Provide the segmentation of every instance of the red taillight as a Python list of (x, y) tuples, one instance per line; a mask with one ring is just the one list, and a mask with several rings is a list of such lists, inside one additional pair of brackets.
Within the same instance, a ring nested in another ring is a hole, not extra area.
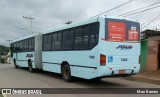
[(106, 56), (102, 54), (100, 54), (100, 66), (105, 66), (106, 64)]
[(140, 65), (140, 54), (139, 57), (139, 62), (138, 62)]

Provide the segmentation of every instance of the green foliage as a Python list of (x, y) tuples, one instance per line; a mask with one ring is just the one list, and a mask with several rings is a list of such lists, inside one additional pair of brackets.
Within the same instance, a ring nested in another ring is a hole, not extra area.
[(0, 97), (2, 97), (4, 96), (0, 94)]
[(9, 47), (8, 47), (1, 45), (0, 46), (0, 51), (1, 55), (7, 55), (5, 54), (9, 52)]
[[(0, 46), (0, 63), (4, 63), (4, 59), (3, 61), (1, 58), (2, 55), (6, 55), (9, 51), (9, 47), (8, 47), (1, 45)], [(1, 97), (1, 96), (0, 95), (0, 97)]]

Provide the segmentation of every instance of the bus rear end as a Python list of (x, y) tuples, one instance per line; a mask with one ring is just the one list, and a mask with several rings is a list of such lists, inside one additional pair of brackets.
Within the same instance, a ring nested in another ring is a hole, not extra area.
[(126, 76), (135, 74), (139, 73), (140, 67), (140, 24), (137, 22), (129, 20), (120, 19), (116, 19), (106, 18), (105, 21), (105, 29), (103, 34), (100, 32), (101, 33), (99, 51), (99, 65), (98, 76), (101, 77), (107, 77), (105, 76), (111, 77)]

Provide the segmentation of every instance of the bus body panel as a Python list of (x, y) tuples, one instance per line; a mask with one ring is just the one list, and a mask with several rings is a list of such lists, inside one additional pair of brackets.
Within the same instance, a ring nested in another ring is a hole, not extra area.
[[(119, 18), (105, 17), (95, 17), (97, 18), (92, 18), (86, 21), (85, 21), (64, 26), (53, 29), (48, 30), (38, 36), (38, 34), (35, 35), (35, 50), (34, 52), (30, 52), (14, 53), (13, 55), (13, 59), (15, 58), (17, 62), (18, 65), (22, 67), (28, 67), (28, 60), (31, 59), (33, 68), (43, 69), (45, 71), (53, 72), (57, 73), (61, 73), (61, 66), (62, 62), (67, 62), (70, 67), (71, 72), (71, 76), (89, 79), (100, 77), (112, 76), (121, 74), (120, 72), (121, 70), (125, 70), (124, 74), (128, 74), (129, 75), (139, 73), (140, 67), (139, 61), (140, 51), (140, 45), (139, 41), (135, 42), (136, 41), (128, 41), (118, 42), (108, 41), (106, 38), (106, 33), (108, 33), (106, 30), (107, 24), (106, 26), (106, 21), (114, 20), (112, 21), (126, 22), (127, 27), (127, 31), (131, 25), (137, 23), (136, 21), (128, 20), (130, 22), (127, 22), (123, 19)], [(49, 33), (52, 33), (63, 30), (77, 27), (78, 26), (87, 25), (85, 24), (96, 23), (94, 22), (99, 22), (100, 26), (99, 27), (99, 36), (98, 43), (94, 48), (87, 50), (70, 50), (48, 51), (42, 51), (42, 45), (43, 40), (42, 36)], [(100, 61), (100, 55), (102, 54), (106, 56), (106, 64), (105, 66), (101, 66)], [(26, 58), (27, 54), (31, 54), (33, 55), (32, 59), (31, 57), (27, 57)], [(27, 37), (20, 39), (22, 40), (28, 37)], [(33, 37), (33, 35), (28, 36), (31, 37)]]
[[(116, 42), (107, 40), (109, 36), (108, 35), (109, 32), (108, 31), (109, 28), (108, 23), (109, 22), (123, 23), (126, 25), (125, 32), (126, 30), (125, 37), (127, 40), (128, 38), (128, 30), (132, 28), (131, 27), (132, 25), (136, 26), (136, 27), (138, 31), (140, 30), (139, 25), (140, 24), (135, 21), (122, 19), (108, 18), (106, 18), (104, 19), (105, 23), (103, 22), (105, 25), (101, 28), (99, 40), (99, 55), (101, 54), (106, 56), (106, 65), (101, 67), (99, 63), (98, 70), (98, 77), (108, 76), (121, 75), (120, 71), (123, 70), (125, 70), (125, 73), (123, 74), (129, 74), (127, 75), (135, 74), (139, 73), (140, 69), (139, 59), (140, 55), (140, 41), (130, 41)], [(140, 34), (138, 38), (140, 39)], [(106, 33), (101, 33), (101, 32), (105, 32)], [(100, 62), (100, 59), (99, 60)]]
[[(70, 67), (71, 71), (71, 75), (77, 77), (86, 78), (90, 79), (96, 77), (97, 77), (97, 71), (94, 69), (97, 68), (98, 62), (98, 55), (97, 57), (98, 53), (97, 54), (98, 50), (97, 45), (93, 50), (89, 51), (91, 50), (71, 51), (43, 51), (42, 54), (43, 70), (49, 71), (57, 73), (61, 73), (61, 66), (62, 62), (66, 61)], [(78, 72), (81, 71), (83, 72)]]
[(101, 45), (102, 43), (101, 47), (101, 51), (99, 52), (103, 52), (109, 55), (115, 55), (130, 56), (139, 56), (140, 54), (140, 50), (139, 52), (140, 48), (140, 43), (139, 42), (135, 43), (123, 42), (110, 42), (101, 40)]
[(93, 68), (81, 67), (74, 66), (70, 66), (71, 68), (71, 72), (72, 76), (81, 78), (90, 79), (96, 78), (98, 75), (97, 76), (98, 72), (98, 69), (97, 68)]
[[(35, 63), (35, 55), (34, 51), (18, 51), (16, 50), (17, 51), (12, 51), (13, 54), (12, 59), (12, 63), (14, 63), (14, 58), (16, 62), (16, 64), (20, 67), (28, 67), (28, 63), (29, 59), (31, 60), (32, 64), (32, 68), (36, 68)], [(22, 41), (24, 41), (22, 40), (33, 38), (34, 39), (34, 41), (32, 42), (35, 43), (35, 41), (34, 37), (35, 39), (35, 36), (38, 34), (32, 34), (27, 36), (26, 36), (19, 39), (15, 40), (10, 44), (12, 45), (14, 43), (18, 44), (16, 43)], [(19, 47), (17, 48), (16, 46), (16, 49), (19, 49)], [(35, 48), (34, 45), (33, 47)], [(40, 44), (39, 46), (41, 46)], [(13, 48), (15, 49), (15, 47)]]
[[(28, 60), (30, 59), (32, 61), (32, 65), (34, 69), (35, 68), (35, 64), (34, 61), (35, 63), (34, 56), (34, 52), (25, 52), (21, 53), (17, 53), (17, 57), (16, 62), (18, 66), (23, 67), (28, 67)], [(16, 54), (15, 53), (15, 55), (16, 55)]]
[(44, 62), (43, 65), (43, 70), (46, 71), (57, 73), (61, 73), (61, 65), (59, 64), (47, 62)]
[[(18, 66), (21, 67), (28, 67), (28, 61), (16, 61)], [(36, 69), (35, 68), (35, 62), (32, 62), (32, 68)]]
[[(99, 42), (93, 49), (89, 50), (74, 50), (68, 51), (70, 50), (65, 51), (61, 50), (62, 51), (42, 51), (42, 55), (43, 69), (44, 70), (57, 73), (61, 73), (61, 67), (60, 65), (65, 61), (70, 65), (71, 73), (72, 76), (81, 78), (90, 79), (98, 77), (98, 73), (99, 57), (98, 53), (99, 47)], [(79, 26), (96, 22), (101, 22), (105, 23), (104, 18), (91, 18), (91, 19), (84, 22), (72, 24), (71, 25), (67, 25), (67, 27), (60, 27), (56, 29), (53, 29), (49, 30), (43, 34), (45, 34), (51, 32), (58, 31), (56, 30), (61, 30), (74, 27)], [(103, 25), (100, 24), (99, 29), (99, 34), (102, 30), (103, 32)]]
[[(129, 65), (131, 66), (125, 65), (123, 67), (118, 65), (114, 65), (110, 66), (99, 67), (98, 77), (99, 75), (99, 77), (103, 77), (104, 75), (104, 77), (117, 75), (121, 73), (118, 71), (123, 70), (125, 70), (125, 74), (126, 74), (130, 75), (139, 73), (140, 68), (140, 64), (136, 64), (132, 65)], [(135, 67), (137, 68), (134, 68)]]

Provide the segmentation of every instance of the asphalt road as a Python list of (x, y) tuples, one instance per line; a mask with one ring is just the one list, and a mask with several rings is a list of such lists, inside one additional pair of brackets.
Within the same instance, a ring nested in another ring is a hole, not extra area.
[[(142, 82), (129, 81), (124, 79), (118, 78), (105, 78), (98, 82), (94, 82), (86, 80), (80, 79), (74, 82), (64, 82), (60, 75), (52, 73), (39, 71), (35, 73), (31, 73), (25, 68), (15, 69), (13, 65), (9, 64), (0, 64), (0, 88), (115, 88), (138, 88), (160, 88), (160, 85), (158, 85)], [(121, 95), (117, 94), (57, 94), (51, 95), (51, 94), (49, 95), (9, 95), (6, 97), (98, 97), (108, 97), (106, 96), (113, 97), (122, 97), (126, 96), (135, 97), (135, 95), (133, 94), (125, 94)], [(155, 97), (159, 97), (159, 95), (151, 95), (136, 94), (137, 97), (151, 97), (149, 96)]]

